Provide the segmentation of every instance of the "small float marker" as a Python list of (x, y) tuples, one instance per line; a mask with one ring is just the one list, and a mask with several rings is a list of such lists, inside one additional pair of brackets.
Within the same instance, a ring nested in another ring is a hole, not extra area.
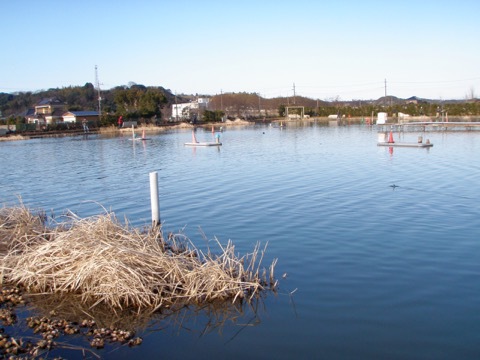
[(215, 135), (215, 142), (199, 142), (196, 138), (195, 133), (196, 132), (192, 131), (192, 142), (186, 143), (184, 144), (187, 146), (221, 146), (222, 144), (220, 141), (220, 135), (218, 134)]
[(142, 130), (142, 135), (141, 137), (137, 137), (137, 133), (136, 135), (134, 128), (134, 125), (132, 125), (132, 136), (131, 140), (135, 141), (142, 140), (142, 141), (147, 140), (151, 140), (148, 138), (146, 138), (145, 133), (145, 129)]
[(388, 141), (388, 143), (394, 143), (395, 141), (393, 139), (393, 133), (394, 132), (390, 131)]

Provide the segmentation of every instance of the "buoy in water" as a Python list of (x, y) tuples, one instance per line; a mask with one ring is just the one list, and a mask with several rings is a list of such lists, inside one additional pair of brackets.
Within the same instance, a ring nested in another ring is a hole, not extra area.
[(390, 131), (388, 141), (388, 143), (394, 143), (393, 137), (393, 133), (394, 132)]

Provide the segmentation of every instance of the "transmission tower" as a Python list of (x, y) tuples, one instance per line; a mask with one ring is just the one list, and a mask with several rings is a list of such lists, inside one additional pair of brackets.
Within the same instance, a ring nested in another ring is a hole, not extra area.
[(293, 83), (293, 84), (293, 103), (295, 106), (296, 100), (295, 85), (295, 83)]
[(98, 74), (98, 69), (96, 64), (95, 67), (95, 72), (96, 86), (98, 94), (98, 106), (99, 120), (101, 116), (101, 102), (102, 100), (101, 95), (100, 84)]

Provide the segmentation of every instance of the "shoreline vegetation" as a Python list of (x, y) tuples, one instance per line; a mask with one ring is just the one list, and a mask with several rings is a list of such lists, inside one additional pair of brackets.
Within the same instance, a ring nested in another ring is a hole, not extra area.
[[(0, 335), (0, 357), (22, 353), (35, 356), (59, 346), (56, 338), (70, 334), (84, 333), (93, 349), (102, 349), (108, 342), (131, 346), (141, 345), (141, 338), (135, 338), (135, 328), (145, 326), (155, 317), (164, 318), (187, 311), (206, 312), (213, 316), (218, 326), (231, 317), (238, 317), (246, 306), (252, 310), (267, 291), (276, 293), (278, 282), (274, 277), (275, 259), (267, 269), (261, 266), (266, 249), (257, 244), (251, 253), (240, 257), (231, 241), (224, 245), (214, 238), (218, 254), (214, 253), (208, 244), (207, 250), (201, 251), (182, 233), (164, 235), (160, 227), (138, 229), (118, 220), (112, 212), (81, 219), (70, 213), (59, 223), (41, 210), (33, 211), (21, 204), (14, 207), (0, 208), (0, 269), (2, 273), (0, 288), (0, 317), (3, 331)], [(41, 338), (34, 341), (12, 336), (6, 330), (17, 324), (16, 306), (24, 306), (31, 303), (33, 313), (42, 315), (26, 318), (27, 325), (35, 334), (40, 333)]]
[[(248, 121), (239, 119), (233, 120), (229, 120), (219, 123), (212, 123), (192, 124), (184, 122), (168, 125), (164, 125), (142, 124), (136, 127), (134, 131), (144, 131), (147, 133), (155, 133), (178, 129), (192, 129), (198, 127), (202, 127), (207, 129), (234, 126), (242, 126), (263, 123), (278, 123), (307, 122), (317, 122), (328, 126), (331, 121), (337, 120), (343, 124), (363, 124), (372, 125), (370, 117), (366, 116), (364, 117), (344, 117), (337, 119), (333, 119), (326, 117), (312, 117), (301, 119), (271, 118), (267, 120)], [(6, 135), (0, 136), (0, 141), (28, 140), (34, 138), (72, 136), (77, 136), (85, 134), (81, 129), (74, 131), (56, 131), (44, 132), (38, 131), (34, 133), (22, 134), (11, 133)], [(410, 122), (435, 122), (442, 121), (441, 118), (429, 116), (411, 116), (400, 120), (394, 117), (389, 119), (386, 125), (393, 125), (402, 124)], [(119, 128), (113, 125), (90, 130), (90, 133), (107, 135), (114, 134), (131, 134), (132, 129), (128, 127)], [(456, 122), (475, 122), (480, 121), (479, 116), (450, 116), (448, 121), (453, 123)]]
[[(212, 126), (216, 128), (243, 125), (243, 126), (252, 124), (252, 122), (238, 119), (233, 121), (229, 120), (221, 123), (193, 124), (183, 122), (170, 125), (164, 125), (142, 124), (134, 128), (136, 132), (144, 131), (150, 133), (155, 133), (179, 129), (192, 129), (196, 127), (200, 127), (211, 128)], [(34, 138), (50, 137), (73, 136), (85, 135), (84, 130), (77, 130), (75, 131), (54, 131), (46, 132), (36, 131), (35, 133), (21, 134), (17, 134), (13, 133), (2, 136), (0, 136), (0, 141), (28, 140)], [(89, 133), (94, 134), (102, 134), (106, 135), (115, 134), (125, 134), (130, 135), (132, 131), (131, 127), (118, 128), (117, 126), (112, 125), (90, 130)]]

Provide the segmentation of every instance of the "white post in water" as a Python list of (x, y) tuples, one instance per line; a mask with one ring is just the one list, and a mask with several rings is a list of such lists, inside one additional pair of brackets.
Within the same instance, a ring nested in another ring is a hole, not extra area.
[(158, 194), (158, 176), (157, 172), (151, 172), (150, 175), (150, 188), (151, 206), (152, 222), (152, 226), (155, 227), (160, 225), (159, 199)]

